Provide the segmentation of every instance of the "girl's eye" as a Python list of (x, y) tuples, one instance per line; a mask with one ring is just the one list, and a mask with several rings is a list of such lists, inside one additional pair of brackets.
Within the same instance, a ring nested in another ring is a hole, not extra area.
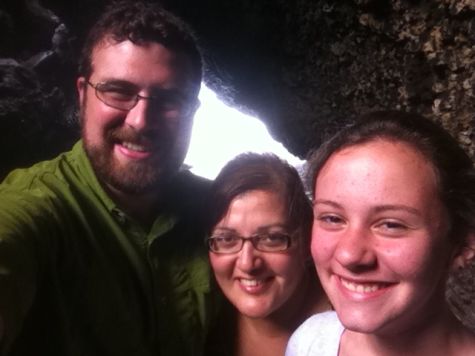
[(320, 219), (323, 221), (330, 223), (338, 223), (342, 220), (339, 217), (330, 215), (328, 216), (324, 216)]
[(401, 222), (397, 221), (382, 221), (375, 227), (384, 234), (395, 235), (401, 235), (407, 232), (408, 228), (408, 226)]
[(399, 223), (393, 222), (385, 222), (383, 225), (390, 229), (393, 228), (404, 228), (405, 226)]
[(344, 223), (344, 221), (340, 216), (332, 214), (324, 214), (320, 215), (317, 215), (316, 218), (320, 226), (321, 226), (328, 229), (335, 229), (341, 227)]

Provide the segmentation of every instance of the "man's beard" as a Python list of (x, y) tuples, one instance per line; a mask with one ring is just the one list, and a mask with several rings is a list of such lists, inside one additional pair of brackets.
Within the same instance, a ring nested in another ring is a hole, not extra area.
[[(139, 134), (130, 128), (128, 129), (122, 127), (110, 128), (106, 128), (106, 134), (100, 145), (89, 142), (85, 128), (84, 118), (82, 118), (82, 133), (84, 148), (99, 181), (107, 186), (126, 194), (139, 194), (150, 193), (163, 189), (163, 186), (169, 183), (172, 176), (176, 174), (182, 162), (181, 157), (178, 157), (172, 143), (163, 135), (159, 135), (154, 133), (144, 134)], [(139, 144), (143, 144), (152, 149), (154, 158), (134, 161), (130, 160), (124, 165), (114, 157), (114, 145), (124, 141)]]
[(155, 165), (151, 162), (130, 162), (125, 166), (115, 160), (113, 156), (111, 145), (107, 144), (107, 147), (89, 145), (84, 140), (84, 146), (89, 159), (99, 181), (117, 190), (127, 194), (141, 194), (157, 190), (162, 185), (169, 181), (169, 177), (172, 173), (164, 167), (158, 168), (158, 161)]

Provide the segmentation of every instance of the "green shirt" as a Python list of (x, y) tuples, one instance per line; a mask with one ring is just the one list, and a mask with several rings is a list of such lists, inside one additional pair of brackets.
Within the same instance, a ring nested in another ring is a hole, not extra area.
[(4, 325), (4, 334), (0, 346), (0, 354), (64, 356), (77, 355), (97, 356), (140, 355), (170, 356), (181, 355), (200, 355), (206, 330), (210, 293), (209, 270), (203, 238), (195, 213), (208, 185), (205, 181), (187, 172), (178, 174), (173, 186), (167, 189), (167, 203), (149, 231), (121, 211), (102, 189), (95, 176), (80, 141), (73, 149), (51, 161), (42, 162), (26, 170), (17, 170), (11, 173), (0, 186), (0, 316)]

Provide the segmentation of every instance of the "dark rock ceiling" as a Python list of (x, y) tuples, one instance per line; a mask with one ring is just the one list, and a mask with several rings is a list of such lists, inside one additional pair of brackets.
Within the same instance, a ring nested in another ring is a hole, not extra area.
[[(449, 0), (408, 1), (386, 0), (351, 0), (329, 1), (307, 0), (242, 0), (238, 1), (208, 0), (164, 0), (165, 5), (193, 24), (207, 55), (207, 83), (241, 109), (253, 112), (268, 124), (273, 135), (294, 153), (302, 157), (327, 134), (349, 121), (358, 113), (377, 108), (398, 108), (420, 112), (440, 122), (463, 142), (473, 157), (474, 147), (475, 19), (475, 1)], [(72, 95), (75, 53), (85, 30), (105, 1), (3, 0), (0, 13), (1, 57), (25, 61), (53, 49), (55, 53), (34, 68), (42, 86), (59, 89), (67, 102)], [(60, 44), (52, 44), (53, 34), (61, 22), (66, 26)]]
[[(252, 112), (266, 122), (273, 136), (295, 154), (303, 157), (325, 137), (347, 123), (359, 113), (372, 109), (400, 109), (416, 111), (440, 122), (458, 138), (471, 155), (475, 158), (475, 132), (475, 0), (327, 0), (164, 0), (164, 4), (187, 20), (195, 28), (205, 51), (207, 63), (206, 82), (228, 101), (243, 110)], [(68, 146), (78, 133), (71, 128), (75, 118), (74, 99), (75, 58), (85, 31), (105, 0), (64, 1), (56, 0), (1, 0), (0, 5), (0, 127), (2, 135), (0, 157), (3, 166), (28, 163), (51, 155)], [(473, 274), (469, 274), (467, 287), (455, 296), (458, 309), (463, 310), (470, 305), (474, 295)]]
[(368, 1), (348, 0), (332, 1), (298, 0), (247, 0), (233, 1), (211, 0), (199, 2), (200, 6), (190, 6), (191, 0), (169, 0), (170, 7), (190, 21), (198, 32), (207, 51), (210, 74), (208, 80), (213, 88), (225, 86), (235, 102), (251, 109), (269, 125), (273, 135), (295, 153), (303, 157), (310, 148), (318, 145), (323, 135), (336, 129), (359, 113), (372, 109), (389, 108), (417, 111), (439, 121), (463, 142), (473, 156), (475, 109), (474, 91), (475, 75), (475, 1), (400, 1), (380, 0)]

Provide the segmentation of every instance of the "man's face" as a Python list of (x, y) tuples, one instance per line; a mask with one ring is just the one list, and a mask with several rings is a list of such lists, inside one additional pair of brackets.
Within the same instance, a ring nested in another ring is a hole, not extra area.
[[(95, 47), (91, 55), (92, 73), (89, 79), (80, 76), (77, 82), (81, 113), (82, 135), (86, 152), (99, 179), (111, 189), (128, 194), (145, 193), (157, 188), (176, 173), (183, 161), (188, 148), (192, 125), (192, 119), (197, 107), (197, 98), (199, 83), (193, 82), (189, 63), (184, 56), (171, 51), (160, 44), (152, 42), (137, 45), (129, 41), (117, 42), (110, 40), (104, 40)], [(118, 107), (121, 102), (128, 101), (132, 102), (130, 110)], [(135, 94), (153, 99), (141, 99), (133, 106)]]

